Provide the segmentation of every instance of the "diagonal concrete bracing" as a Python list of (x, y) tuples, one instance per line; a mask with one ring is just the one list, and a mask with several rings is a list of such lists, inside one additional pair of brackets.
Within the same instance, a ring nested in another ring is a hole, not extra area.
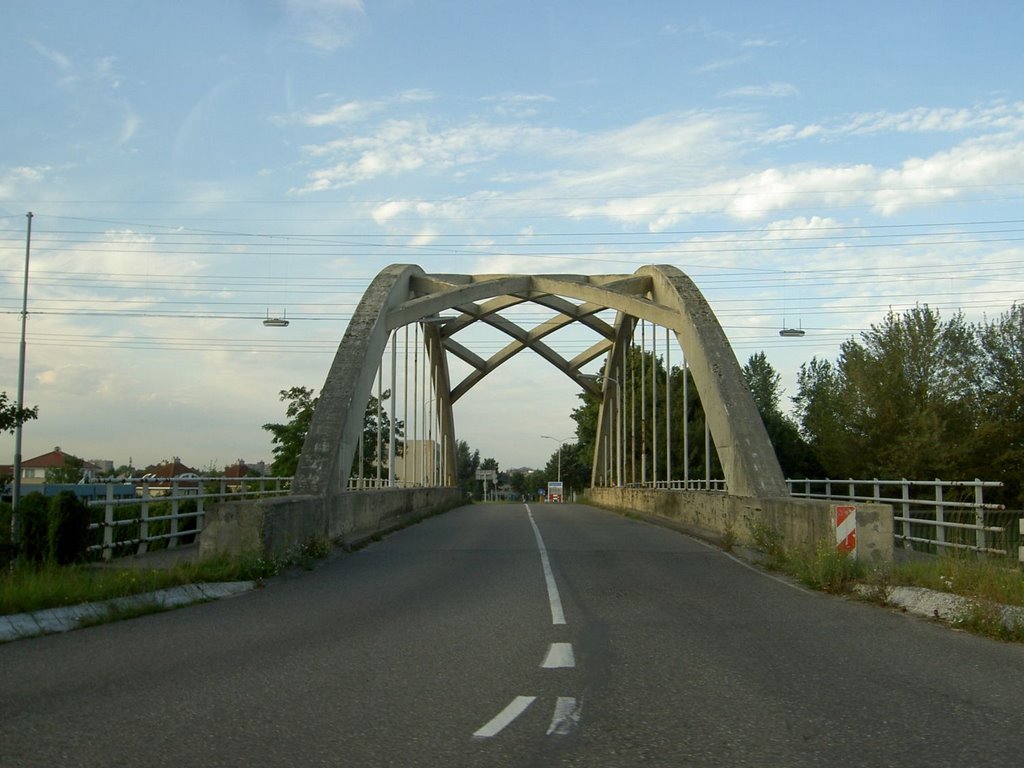
[[(602, 397), (597, 447), (595, 451), (594, 480), (601, 465), (608, 466), (607, 447), (615, 430), (622, 430), (620, 395), (609, 388), (608, 378), (618, 379), (636, 321), (642, 319), (671, 330), (686, 356), (712, 432), (730, 491), (739, 496), (786, 496), (788, 492), (760, 417), (726, 338), (707, 302), (687, 276), (672, 266), (644, 266), (632, 275), (477, 275), (427, 274), (414, 265), (394, 265), (383, 270), (369, 287), (350, 322), (327, 377), (308, 435), (295, 480), (296, 492), (330, 497), (345, 488), (363, 423), (363, 411), (389, 333), (431, 317), (438, 322), (423, 325), (423, 338), (438, 410), (439, 438), (449, 467), (454, 467), (455, 434), (452, 404), (519, 353), (530, 350), (568, 376), (578, 387)], [(592, 332), (598, 339), (581, 353), (567, 359), (544, 339), (574, 325)], [(471, 340), (458, 341), (453, 337), (480, 324), (496, 330), (510, 339), (499, 351), (486, 357), (473, 349)], [(513, 310), (526, 305), (553, 313), (527, 329)], [(449, 380), (448, 354), (468, 365), (472, 371), (453, 387)], [(606, 354), (604, 387), (582, 372), (582, 367)], [(600, 316), (615, 311), (615, 324)], [(611, 474), (621, 479), (621, 467)]]

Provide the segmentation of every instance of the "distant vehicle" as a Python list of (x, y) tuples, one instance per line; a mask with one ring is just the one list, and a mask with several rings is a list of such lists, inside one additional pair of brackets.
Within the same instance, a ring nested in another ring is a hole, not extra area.
[(553, 481), (548, 483), (547, 494), (547, 503), (562, 503), (564, 499), (563, 496), (563, 482)]

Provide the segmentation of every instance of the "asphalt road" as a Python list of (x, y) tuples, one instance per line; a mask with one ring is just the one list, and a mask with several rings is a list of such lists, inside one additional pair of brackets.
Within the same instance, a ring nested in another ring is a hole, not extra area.
[(577, 505), (484, 505), (462, 508), (397, 533), (368, 548), (240, 597), (119, 623), (0, 645), (0, 766), (560, 766), (1020, 766), (1024, 761), (1024, 648), (987, 641), (871, 605), (804, 591), (680, 534)]

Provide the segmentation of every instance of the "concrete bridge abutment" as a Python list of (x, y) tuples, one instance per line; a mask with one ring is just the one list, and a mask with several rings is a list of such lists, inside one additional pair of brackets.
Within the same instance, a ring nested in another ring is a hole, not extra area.
[[(612, 511), (633, 513), (718, 543), (731, 536), (738, 545), (757, 548), (755, 532), (761, 526), (777, 535), (782, 546), (787, 550), (813, 552), (824, 540), (836, 544), (835, 502), (789, 497), (755, 498), (703, 491), (663, 490), (636, 488), (594, 487), (585, 494), (585, 501)], [(856, 503), (856, 536), (858, 557), (866, 562), (882, 564), (892, 562), (894, 549), (893, 511), (891, 505)]]
[(396, 529), (422, 518), (453, 509), (464, 502), (462, 490), (451, 487), (389, 488), (376, 490), (352, 491), (330, 497), (299, 495), (223, 503), (207, 512), (200, 543), (200, 558), (224, 554), (231, 556), (258, 555), (279, 556), (295, 550), (316, 539), (347, 545), (357, 544), (375, 535)]

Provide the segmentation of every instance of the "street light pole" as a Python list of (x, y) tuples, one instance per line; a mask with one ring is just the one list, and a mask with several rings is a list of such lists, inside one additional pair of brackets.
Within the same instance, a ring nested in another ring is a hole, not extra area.
[(27, 303), (28, 299), (29, 267), (31, 240), (31, 229), (33, 213), (28, 211), (27, 216), (23, 297), (19, 354), (19, 365), (15, 431), (15, 448), (13, 470), (13, 483), (11, 533), (12, 544), (17, 547), (20, 542), (20, 528), (18, 515), (21, 487), (22, 441), (22, 426), (20, 416), (24, 407), (24, 391), (26, 347)]
[(563, 443), (571, 441), (572, 438), (561, 439), (547, 435), (541, 435), (542, 438), (555, 440), (558, 444), (558, 455), (557, 464), (558, 482), (561, 482), (560, 463), (561, 448)]

